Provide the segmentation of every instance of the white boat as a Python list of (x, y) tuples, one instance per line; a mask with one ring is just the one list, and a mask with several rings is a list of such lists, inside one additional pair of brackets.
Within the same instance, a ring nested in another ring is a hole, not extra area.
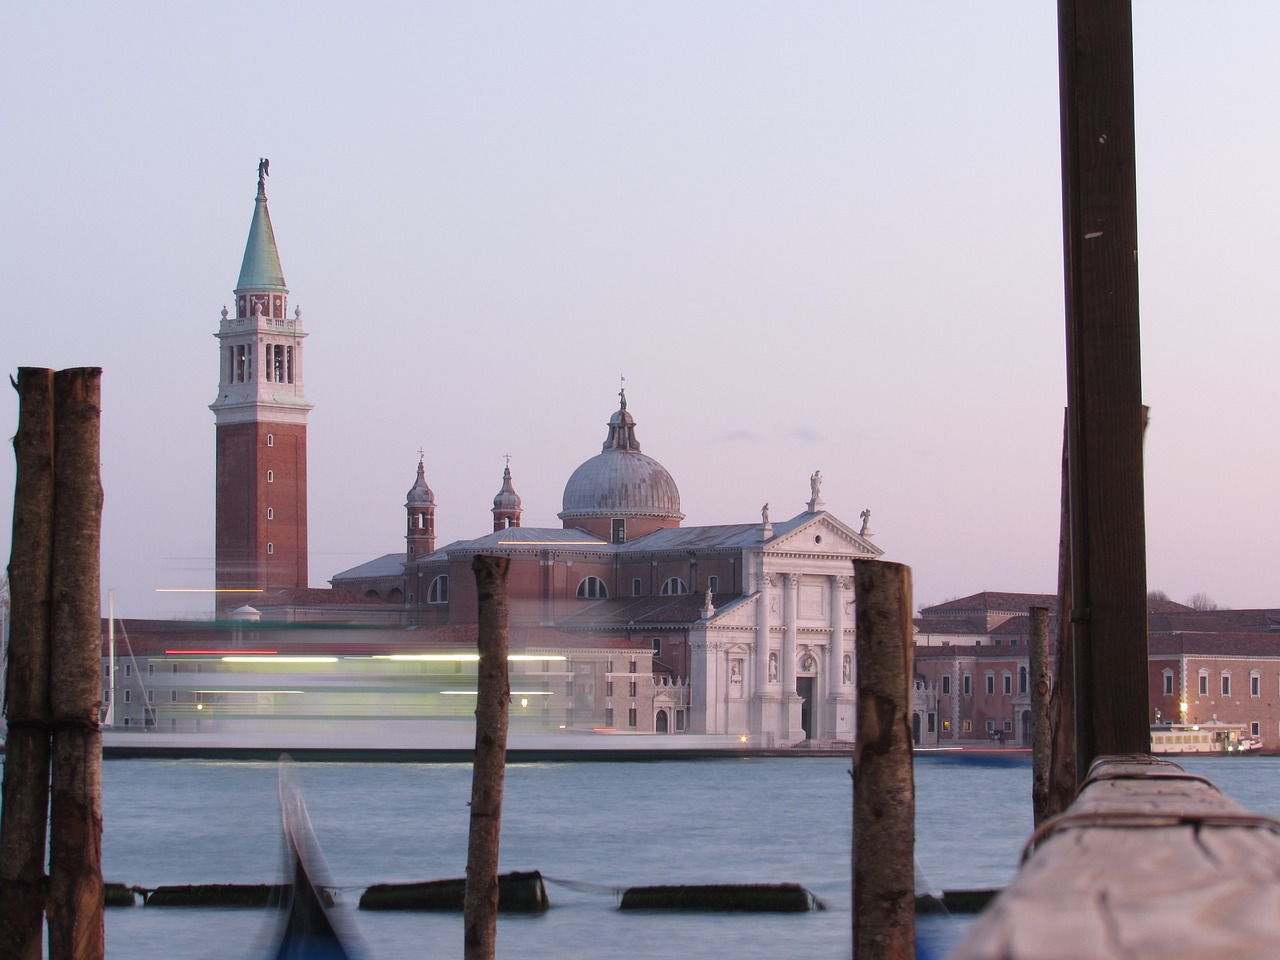
[(1261, 739), (1251, 735), (1246, 725), (1210, 722), (1194, 724), (1156, 724), (1151, 727), (1151, 753), (1158, 755), (1193, 754), (1228, 754), (1245, 753), (1258, 750), (1263, 746)]

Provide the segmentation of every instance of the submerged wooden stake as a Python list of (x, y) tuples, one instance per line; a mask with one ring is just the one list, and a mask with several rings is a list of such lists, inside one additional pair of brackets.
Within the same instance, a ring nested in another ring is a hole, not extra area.
[(881, 561), (855, 560), (857, 691), (857, 725), (854, 770), (853, 949), (854, 960), (912, 960), (914, 956), (914, 790), (911, 735), (912, 613), (910, 567)]
[(1077, 785), (1076, 708), (1076, 669), (1071, 616), (1073, 607), (1072, 580), (1072, 535), (1069, 499), (1070, 474), (1069, 467), (1069, 416), (1064, 419), (1062, 458), (1058, 590), (1058, 630), (1055, 647), (1054, 672), (1050, 702), (1051, 747), (1044, 815), (1046, 819), (1064, 813), (1074, 799)]
[(101, 960), (104, 954), (103, 883), (101, 868), (102, 802), (102, 759), (99, 711), (101, 702), (100, 537), (103, 493), (100, 481), (100, 368), (59, 370), (54, 377), (54, 500), (50, 680), (50, 701), (54, 731), (52, 736), (48, 921), (51, 957), (72, 960)]
[(508, 557), (476, 556), (471, 564), (476, 580), (479, 612), (478, 625), (479, 655), (476, 718), (476, 736), (466, 882), (464, 897), (464, 960), (494, 960), (496, 949), (496, 930), (499, 899), (498, 868), (501, 817), (510, 696), (508, 669), (508, 598), (507, 589)]
[(14, 384), (19, 394), (19, 423), (14, 441), (16, 468), (11, 557), (9, 568), (11, 613), (5, 701), (8, 726), (0, 819), (0, 960), (38, 960), (42, 955), (50, 754), (49, 656), (48, 639), (52, 553), (53, 477), (53, 370), (22, 367)]

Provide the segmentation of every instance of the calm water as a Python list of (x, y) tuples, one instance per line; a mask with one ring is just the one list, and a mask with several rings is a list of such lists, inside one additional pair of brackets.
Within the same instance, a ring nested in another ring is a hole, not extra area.
[[(731, 957), (737, 960), (850, 956), (849, 850), (851, 798), (847, 759), (808, 758), (648, 763), (515, 764), (508, 768), (502, 837), (502, 869), (533, 869), (575, 885), (549, 884), (552, 909), (541, 917), (503, 917), (498, 928), (500, 958), (650, 958)], [(110, 761), (105, 766), (104, 871), (108, 879), (143, 886), (207, 882), (259, 883), (278, 880), (281, 871), (276, 767), (256, 762)], [(312, 821), (335, 882), (351, 890), (343, 899), (353, 907), (361, 889), (373, 883), (457, 877), (465, 872), (470, 768), (466, 765), (368, 764), (306, 764), (298, 767)], [(1012, 876), (1030, 827), (1030, 763), (1022, 757), (988, 759), (930, 754), (917, 759), (917, 857), (930, 888), (1000, 887)], [(268, 917), (254, 910), (172, 910), (138, 907), (107, 912), (107, 957), (153, 960), (259, 957)], [(619, 914), (613, 890), (640, 883), (799, 882), (827, 901), (828, 911), (796, 915)], [(461, 956), (461, 917), (351, 911), (372, 960)], [(1280, 815), (1280, 758), (1190, 759), (1182, 765), (1206, 776), (1256, 812)], [(936, 957), (959, 935), (962, 921), (928, 921), (920, 929)]]

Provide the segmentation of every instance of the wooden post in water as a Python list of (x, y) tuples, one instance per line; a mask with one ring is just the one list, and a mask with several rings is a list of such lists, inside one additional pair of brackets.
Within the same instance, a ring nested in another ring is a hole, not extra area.
[(910, 567), (876, 560), (855, 560), (857, 723), (854, 765), (853, 960), (914, 960), (914, 821), (915, 813), (911, 731), (912, 609)]
[(1076, 766), (1077, 754), (1076, 745), (1075, 660), (1070, 619), (1072, 608), (1071, 574), (1072, 568), (1069, 490), (1070, 480), (1068, 463), (1069, 415), (1064, 413), (1064, 429), (1062, 450), (1058, 582), (1058, 630), (1055, 647), (1054, 672), (1050, 702), (1051, 750), (1045, 801), (1045, 817), (1051, 817), (1065, 812), (1075, 797), (1077, 785)]
[(1085, 772), (1096, 755), (1149, 752), (1147, 624), (1134, 120), (1132, 14), (1129, 0), (1058, 0), (1065, 283), (1072, 582), (1071, 623), (1077, 670), (1077, 771)]
[(53, 481), (53, 371), (21, 367), (14, 385), (19, 395), (19, 422), (14, 442), (16, 470), (11, 557), (9, 566), (11, 613), (5, 701), (8, 728), (3, 776), (3, 803), (0, 812), (0, 960), (40, 960), (42, 953), (50, 756), (49, 651), (48, 646), (52, 553)]
[(1049, 703), (1051, 689), (1049, 663), (1048, 630), (1048, 607), (1032, 606), (1029, 611), (1030, 617), (1029, 658), (1032, 726), (1031, 731), (1033, 771), (1032, 793), (1033, 805), (1033, 824), (1038, 825), (1048, 817), (1049, 771), (1052, 745), (1050, 732)]
[(81, 368), (58, 371), (54, 376), (54, 500), (50, 680), (52, 727), (48, 920), (50, 956), (70, 960), (101, 960), (104, 954), (103, 883), (101, 868), (102, 802), (102, 752), (99, 716), (101, 697), (100, 540), (103, 493), (100, 480), (100, 368)]
[(499, 896), (498, 865), (510, 694), (508, 667), (508, 609), (507, 576), (509, 564), (508, 558), (477, 555), (471, 564), (476, 580), (479, 607), (478, 638), (479, 655), (476, 718), (476, 735), (467, 868), (464, 895), (464, 960), (491, 960), (495, 957), (497, 917)]

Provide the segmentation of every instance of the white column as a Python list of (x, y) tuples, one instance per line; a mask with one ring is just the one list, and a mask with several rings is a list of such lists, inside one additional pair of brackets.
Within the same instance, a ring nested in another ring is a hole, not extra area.
[(769, 593), (770, 577), (761, 571), (757, 575), (757, 587), (759, 594), (756, 613), (756, 651), (753, 687), (756, 695), (761, 696), (767, 694), (770, 628), (769, 609)]
[(783, 599), (784, 621), (784, 639), (781, 670), (784, 700), (790, 700), (796, 696), (796, 646), (798, 590), (800, 575), (796, 573), (786, 574)]
[(832, 630), (829, 648), (831, 653), (829, 667), (830, 673), (828, 690), (832, 693), (845, 689), (847, 685), (845, 681), (843, 668), (844, 646), (844, 614), (843, 591), (844, 577), (834, 576), (831, 579), (831, 600), (830, 615)]

